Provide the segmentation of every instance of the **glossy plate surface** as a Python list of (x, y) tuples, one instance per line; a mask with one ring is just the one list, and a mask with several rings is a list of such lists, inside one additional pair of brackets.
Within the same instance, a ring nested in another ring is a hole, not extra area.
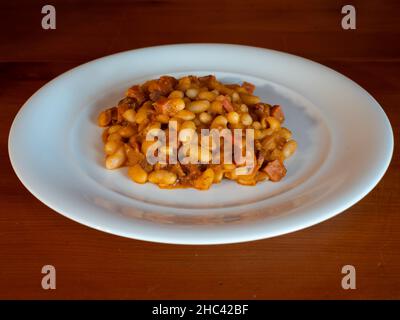
[[(154, 47), (125, 52), (92, 61), (65, 73), (48, 83), (30, 98), (16, 116), (9, 134), (9, 154), (14, 170), (27, 189), (50, 208), (78, 222), (106, 232), (132, 238), (158, 242), (188, 244), (211, 244), (240, 242), (275, 236), (308, 227), (338, 214), (364, 197), (379, 181), (388, 167), (393, 152), (393, 136), (390, 124), (381, 107), (365, 90), (344, 76), (324, 66), (302, 58), (280, 52), (244, 46), (209, 44), (190, 44)], [(104, 168), (101, 135), (102, 129), (95, 124), (100, 110), (113, 105), (122, 97), (127, 86), (166, 74), (175, 76), (215, 74), (223, 82), (252, 82), (257, 86), (256, 93), (265, 102), (282, 105), (286, 118), (284, 126), (290, 128), (298, 144), (297, 153), (286, 162), (288, 174), (280, 183), (265, 182), (253, 187), (242, 186), (226, 180), (207, 191), (189, 189), (163, 190), (152, 184), (138, 185), (129, 181), (125, 169), (109, 171)]]

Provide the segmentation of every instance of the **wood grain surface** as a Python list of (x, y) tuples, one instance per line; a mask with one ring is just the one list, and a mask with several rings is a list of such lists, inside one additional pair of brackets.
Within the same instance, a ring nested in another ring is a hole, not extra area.
[[(127, 239), (100, 232), (71, 221), (48, 208), (29, 193), (17, 178), (10, 165), (7, 148), (8, 132), (14, 117), (25, 101), (44, 84), (61, 73), (86, 61), (123, 50), (169, 43), (202, 42), (238, 43), (280, 50), (310, 58), (331, 67), (356, 81), (374, 96), (386, 111), (394, 130), (395, 144), (399, 137), (400, 117), (400, 1), (299, 1), (281, 0), (261, 1), (50, 1), (57, 9), (57, 30), (41, 29), (41, 9), (48, 1), (0, 1), (0, 164), (0, 299), (33, 299), (164, 299), (168, 298), (195, 299), (335, 299), (400, 299), (400, 153), (396, 145), (390, 168), (378, 186), (360, 202), (336, 217), (307, 229), (275, 238), (239, 244), (211, 246), (186, 246), (157, 244)], [(57, 272), (57, 289), (44, 291), (41, 287), (41, 267), (47, 264), (55, 265)], [(357, 30), (341, 29), (341, 7), (352, 3), (357, 9)], [(357, 290), (341, 289), (341, 267), (347, 264), (355, 265), (357, 273)]]

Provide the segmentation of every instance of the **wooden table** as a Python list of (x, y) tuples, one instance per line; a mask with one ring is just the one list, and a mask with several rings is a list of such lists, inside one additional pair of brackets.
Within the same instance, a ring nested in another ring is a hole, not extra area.
[[(390, 168), (380, 183), (368, 196), (341, 215), (308, 229), (275, 238), (240, 244), (212, 246), (191, 246), (165, 245), (126, 239), (97, 231), (69, 220), (51, 210), (32, 196), (15, 176), (8, 159), (7, 138), (12, 120), (23, 103), (37, 90), (52, 78), (69, 69), (91, 59), (128, 49), (170, 43), (199, 42), (221, 42), (253, 45), (285, 51), (315, 60), (339, 71), (359, 83), (377, 99), (387, 114), (394, 129), (395, 141), (399, 138), (400, 114), (400, 46), (399, 1), (350, 1), (357, 9), (357, 30), (341, 29), (341, 7), (348, 1), (261, 1), (77, 1), (51, 1), (57, 11), (57, 30), (41, 29), (41, 8), (47, 1), (1, 1), (0, 38), (0, 108), (1, 160), (0, 183), (1, 200), (0, 219), (0, 298), (43, 298), (56, 299), (78, 298), (157, 299), (170, 298), (269, 299), (286, 298), (319, 299), (400, 298), (400, 152), (396, 147)], [(47, 264), (55, 265), (57, 272), (57, 289), (44, 291), (41, 287), (41, 267)], [(347, 264), (355, 265), (357, 273), (357, 290), (341, 289), (341, 267)]]

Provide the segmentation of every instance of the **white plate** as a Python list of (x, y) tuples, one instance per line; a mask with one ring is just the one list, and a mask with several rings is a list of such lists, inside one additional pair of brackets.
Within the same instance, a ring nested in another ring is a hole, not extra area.
[[(154, 47), (120, 53), (90, 62), (63, 74), (44, 86), (27, 101), (14, 120), (9, 137), (9, 154), (15, 172), (29, 191), (52, 209), (78, 222), (106, 232), (132, 238), (158, 242), (188, 244), (211, 244), (240, 242), (275, 236), (301, 229), (325, 220), (343, 211), (364, 197), (380, 180), (389, 164), (393, 148), (393, 135), (389, 121), (378, 103), (362, 88), (344, 76), (324, 66), (299, 57), (275, 51), (243, 46), (211, 44), (189, 44)], [(124, 169), (109, 172), (104, 168), (101, 137), (102, 130), (95, 125), (99, 110), (115, 104), (130, 85), (166, 74), (178, 76), (190, 74), (205, 75), (211, 73), (226, 82), (250, 81), (257, 86), (256, 93), (266, 102), (282, 105), (287, 118), (285, 125), (293, 131), (294, 137), (298, 142), (298, 152), (287, 162), (288, 174), (280, 183), (265, 182), (253, 187), (246, 187), (227, 181), (213, 186), (208, 192), (189, 189), (163, 190), (151, 184), (140, 185), (130, 182)]]

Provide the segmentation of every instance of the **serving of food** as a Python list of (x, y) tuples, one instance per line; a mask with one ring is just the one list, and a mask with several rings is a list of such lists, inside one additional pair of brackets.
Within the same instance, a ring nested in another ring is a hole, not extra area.
[[(223, 84), (212, 75), (199, 77), (190, 75), (177, 79), (171, 76), (163, 76), (129, 88), (126, 92), (126, 96), (115, 106), (102, 111), (98, 117), (98, 126), (105, 127), (103, 135), (105, 158), (105, 167), (112, 170), (127, 165), (129, 177), (135, 182), (140, 184), (151, 182), (163, 188), (191, 187), (202, 190), (208, 190), (213, 183), (219, 183), (224, 178), (235, 181), (242, 185), (253, 185), (263, 180), (280, 181), (287, 172), (283, 162), (295, 152), (297, 145), (290, 130), (282, 126), (284, 114), (281, 106), (261, 102), (260, 98), (254, 94), (255, 86), (248, 82), (237, 84)], [(162, 133), (169, 140), (162, 145), (155, 137), (158, 133)], [(150, 162), (148, 157), (164, 153), (164, 157)], [(187, 157), (176, 159), (180, 149)], [(240, 160), (247, 155), (252, 165)], [(175, 145), (170, 139), (175, 133), (176, 137)], [(242, 155), (236, 158), (235, 151)]]

